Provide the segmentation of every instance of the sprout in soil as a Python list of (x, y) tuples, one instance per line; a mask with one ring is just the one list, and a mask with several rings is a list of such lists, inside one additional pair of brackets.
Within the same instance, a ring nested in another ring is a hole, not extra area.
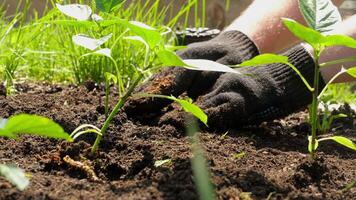
[[(275, 63), (282, 63), (287, 65), (293, 69), (298, 74), (312, 94), (312, 103), (310, 107), (310, 120), (312, 128), (311, 136), (309, 136), (309, 142), (308, 149), (312, 158), (315, 158), (315, 154), (319, 142), (327, 140), (332, 140), (351, 149), (356, 150), (356, 145), (350, 140), (344, 137), (336, 136), (317, 139), (317, 133), (320, 129), (318, 121), (318, 106), (320, 102), (320, 98), (324, 93), (330, 84), (340, 75), (347, 73), (356, 78), (356, 67), (346, 69), (342, 67), (340, 72), (334, 76), (321, 92), (319, 88), (320, 70), (323, 67), (333, 64), (337, 64), (356, 60), (356, 57), (351, 57), (319, 64), (319, 59), (325, 48), (333, 46), (343, 46), (351, 48), (356, 48), (356, 40), (350, 37), (343, 35), (330, 35), (336, 24), (341, 21), (340, 13), (330, 0), (321, 0), (317, 1), (309, 0), (300, 0), (300, 9), (306, 21), (311, 28), (306, 27), (291, 19), (283, 18), (282, 20), (284, 25), (298, 38), (312, 46), (314, 53), (313, 57), (314, 57), (315, 66), (314, 83), (310, 85), (296, 67), (288, 62), (288, 57), (271, 54), (263, 54), (256, 57), (239, 65), (240, 67), (245, 66), (261, 65)], [(323, 126), (329, 125), (329, 122)]]

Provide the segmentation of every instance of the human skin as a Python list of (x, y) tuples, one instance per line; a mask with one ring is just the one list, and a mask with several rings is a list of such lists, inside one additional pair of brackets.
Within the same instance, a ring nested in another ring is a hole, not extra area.
[[(267, 0), (255, 0), (246, 10), (246, 11), (229, 26), (223, 31), (236, 30), (240, 31), (245, 34), (255, 43), (258, 48), (260, 53), (279, 53), (288, 48), (300, 42), (282, 23), (281, 18), (291, 18), (305, 25), (306, 23), (301, 13), (300, 13), (298, 0)], [(320, 59), (320, 63), (326, 62), (352, 56), (356, 56), (356, 50), (343, 47), (333, 47), (325, 50)], [(354, 38), (356, 38), (356, 16), (352, 16), (342, 23), (336, 28), (335, 34), (344, 34)], [(325, 82), (327, 82), (336, 74), (341, 70), (341, 64), (324, 67), (321, 70), (322, 76)], [(356, 79), (346, 74), (344, 74), (335, 80), (335, 82), (346, 82), (355, 81)], [(356, 66), (356, 62), (352, 62), (343, 64), (342, 66), (346, 68)], [(334, 0), (333, 3), (338, 6), (344, 1), (342, 0)], [(307, 48), (312, 54), (312, 49), (307, 47)]]

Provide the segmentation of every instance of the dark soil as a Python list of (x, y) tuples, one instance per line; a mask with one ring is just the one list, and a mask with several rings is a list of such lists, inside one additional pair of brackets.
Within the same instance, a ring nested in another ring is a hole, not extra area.
[[(151, 123), (136, 122), (127, 118), (124, 114), (119, 114), (102, 142), (97, 157), (92, 157), (87, 153), (94, 139), (92, 135), (84, 136), (74, 143), (30, 136), (24, 136), (17, 140), (0, 138), (0, 163), (16, 164), (32, 176), (30, 186), (22, 193), (3, 179), (0, 179), (0, 199), (148, 199), (198, 199), (190, 163), (191, 154), (189, 142), (183, 131), (169, 125), (155, 126), (154, 120), (146, 119)], [(231, 130), (223, 137), (224, 131), (202, 132), (200, 138), (206, 153), (219, 199), (337, 199), (344, 200), (356, 198), (356, 188), (345, 189), (347, 185), (353, 183), (356, 178), (356, 154), (350, 150), (330, 142), (321, 143), (319, 157), (316, 161), (309, 160), (307, 152), (307, 134), (310, 127), (304, 122), (307, 115), (305, 112), (299, 112), (284, 119), (262, 124), (258, 127), (251, 127), (240, 130)], [(62, 125), (68, 133), (81, 124), (88, 123), (100, 126), (104, 120), (103, 107), (104, 94), (95, 84), (90, 87), (38, 85), (25, 84), (16, 86), (20, 93), (10, 97), (0, 96), (0, 117), (7, 117), (19, 113), (40, 114), (51, 118)], [(344, 135), (355, 139), (355, 114), (346, 109), (353, 116), (338, 122), (333, 126), (332, 133)], [(67, 156), (76, 161), (80, 161), (93, 169), (100, 181), (93, 181), (84, 170), (69, 165), (62, 159)], [(171, 158), (171, 163), (158, 167), (154, 167), (154, 161)], [(235, 156), (240, 153), (245, 153), (243, 157)]]

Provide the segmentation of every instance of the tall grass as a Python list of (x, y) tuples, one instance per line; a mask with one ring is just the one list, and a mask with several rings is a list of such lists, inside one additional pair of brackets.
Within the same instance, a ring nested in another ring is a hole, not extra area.
[[(32, 13), (32, 18), (25, 21), (31, 2), (30, 0), (22, 0), (26, 1), (24, 7), (18, 8), (17, 15), (13, 16), (12, 21), (5, 17), (5, 9), (2, 9), (0, 20), (0, 39), (3, 40), (0, 44), (0, 53), (1, 57), (0, 62), (0, 73), (4, 80), (11, 85), (13, 79), (23, 77), (27, 79), (42, 80), (57, 82), (69, 82), (80, 83), (90, 80), (97, 82), (104, 82), (104, 75), (106, 71), (115, 74), (119, 74), (122, 79), (123, 87), (126, 87), (137, 73), (143, 63), (145, 52), (141, 45), (133, 45), (122, 38), (128, 35), (126, 28), (118, 24), (114, 26), (103, 27), (96, 25), (85, 23), (59, 23), (70, 19), (61, 13), (55, 8), (55, 3), (60, 2), (63, 4), (69, 3), (71, 1), (62, 1), (48, 0), (49, 7), (44, 11), (44, 17), (38, 18), (38, 13)], [(197, 0), (193, 2), (187, 2), (178, 12), (173, 14), (173, 9), (172, 4), (166, 5), (162, 7), (160, 0), (133, 0), (129, 3), (125, 2), (115, 8), (112, 12), (107, 14), (99, 13), (102, 17), (108, 20), (122, 19), (139, 21), (156, 28), (163, 32), (173, 28), (179, 23), (180, 19), (186, 15), (195, 4)], [(111, 59), (101, 56), (93, 56), (81, 57), (89, 51), (75, 45), (72, 41), (72, 35), (83, 34), (95, 38), (112, 33), (112, 38), (102, 47), (110, 47), (112, 50), (112, 56), (117, 64), (118, 70)], [(77, 3), (83, 4), (90, 1), (78, 0)], [(174, 41), (168, 35), (167, 42), (169, 43)], [(94, 12), (98, 13), (95, 9), (92, 5)]]

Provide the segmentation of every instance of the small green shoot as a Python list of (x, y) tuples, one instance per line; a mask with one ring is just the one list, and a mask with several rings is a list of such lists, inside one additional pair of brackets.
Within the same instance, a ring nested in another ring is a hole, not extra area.
[(192, 99), (186, 99), (188, 100), (180, 99), (179, 99), (173, 96), (158, 95), (148, 94), (136, 94), (135, 96), (143, 97), (162, 98), (171, 100), (176, 102), (181, 105), (184, 111), (193, 115), (198, 119), (204, 124), (208, 127), (207, 120), (208, 122), (208, 118), (207, 116), (202, 109), (195, 105), (192, 101)]
[(63, 129), (60, 125), (49, 119), (41, 116), (25, 114), (20, 114), (12, 116), (8, 119), (4, 119), (0, 120), (0, 136), (3, 136), (11, 138), (16, 138), (22, 134), (27, 134), (41, 136), (51, 138), (60, 139), (64, 139), (72, 142), (72, 139)]
[(23, 170), (15, 166), (9, 165), (0, 164), (0, 176), (2, 176), (12, 184), (17, 187), (20, 191), (22, 191), (26, 189), (30, 182)]
[(191, 117), (188, 117), (186, 121), (186, 131), (189, 137), (190, 137), (190, 141), (192, 148), (193, 157), (191, 159), (192, 168), (194, 176), (195, 184), (197, 188), (200, 200), (215, 200), (216, 198), (211, 181), (211, 176), (209, 171), (207, 167), (206, 158), (205, 160), (203, 149), (199, 141), (198, 125), (195, 119)]

